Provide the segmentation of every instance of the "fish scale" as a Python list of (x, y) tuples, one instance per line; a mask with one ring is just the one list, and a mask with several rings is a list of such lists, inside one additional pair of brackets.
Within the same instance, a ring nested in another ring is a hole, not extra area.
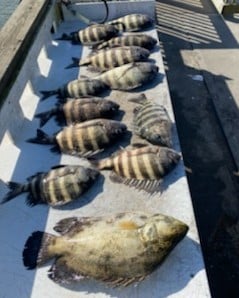
[(3, 197), (2, 204), (14, 198), (24, 192), (28, 192), (27, 203), (31, 206), (39, 204), (47, 204), (53, 206), (64, 205), (70, 202), (79, 198), (93, 183), (98, 175), (98, 171), (80, 166), (58, 166), (52, 168), (49, 172), (41, 173), (32, 176), (27, 179), (28, 182), (24, 184), (13, 182), (9, 183), (11, 190)]
[(141, 281), (158, 267), (179, 241), (181, 241), (188, 231), (188, 226), (183, 222), (172, 217), (161, 214), (149, 214), (142, 212), (130, 212), (126, 213), (118, 213), (102, 217), (77, 217), (65, 218), (58, 222), (54, 228), (61, 235), (59, 236), (38, 231), (33, 233), (26, 241), (23, 252), (23, 263), (29, 270), (43, 265), (50, 259), (56, 259), (48, 272), (51, 279), (58, 283), (65, 284), (77, 281), (79, 282), (85, 278), (93, 278), (107, 283), (112, 286), (127, 286), (132, 283)]
[(114, 142), (117, 141), (117, 137), (123, 134), (127, 129), (126, 125), (118, 121), (111, 120), (99, 118), (65, 127), (53, 136), (49, 136), (41, 130), (37, 129), (37, 136), (34, 138), (30, 138), (28, 142), (39, 144), (51, 144), (56, 145), (50, 150), (57, 152), (62, 152), (68, 154), (85, 157), (95, 154), (103, 150)]
[[(123, 183), (127, 185), (137, 187), (135, 188), (143, 189), (151, 193), (155, 191), (158, 187), (162, 178), (170, 172), (173, 168), (179, 161), (181, 157), (180, 154), (173, 150), (168, 148), (150, 145), (137, 148), (128, 149), (119, 151), (119, 152), (111, 157), (106, 158), (101, 160), (97, 160), (91, 161), (92, 165), (96, 167), (99, 170), (104, 170), (108, 169), (112, 170), (110, 178), (115, 182)], [(148, 184), (148, 181), (152, 181), (152, 184)]]
[(172, 123), (170, 119), (167, 111), (164, 106), (152, 102), (146, 98), (144, 94), (142, 94), (137, 98), (129, 100), (140, 104), (142, 105), (135, 108), (134, 112), (133, 123), (134, 131), (136, 134), (145, 139), (151, 143), (155, 145), (159, 145), (163, 146), (172, 147)]
[(107, 41), (103, 42), (95, 47), (97, 49), (101, 49), (109, 47), (122, 46), (139, 46), (147, 49), (150, 50), (156, 45), (157, 41), (157, 40), (149, 35), (145, 34), (138, 34), (134, 33), (136, 34), (130, 34), (117, 37), (115, 37)]

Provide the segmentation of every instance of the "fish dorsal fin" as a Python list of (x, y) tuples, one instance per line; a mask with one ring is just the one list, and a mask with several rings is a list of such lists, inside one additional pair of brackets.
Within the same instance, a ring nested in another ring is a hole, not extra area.
[(128, 101), (139, 104), (143, 105), (144, 104), (149, 100), (147, 98), (145, 94), (146, 93), (142, 93), (140, 94), (136, 97), (129, 98)]
[(51, 167), (52, 170), (62, 168), (66, 166), (67, 165), (65, 165), (59, 164), (61, 165), (56, 165)]
[(99, 218), (81, 217), (69, 217), (71, 218), (66, 218), (59, 221), (54, 228), (54, 230), (62, 235), (64, 235), (73, 232), (78, 232), (83, 231), (85, 227), (89, 227), (93, 225), (94, 223), (99, 221)]

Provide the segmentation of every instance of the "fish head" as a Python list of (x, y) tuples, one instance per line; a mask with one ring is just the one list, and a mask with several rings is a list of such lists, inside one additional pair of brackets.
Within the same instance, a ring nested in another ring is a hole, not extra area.
[(166, 251), (173, 248), (186, 234), (188, 230), (188, 226), (183, 222), (173, 217), (160, 214), (156, 214), (149, 218), (149, 220), (143, 227), (139, 229), (141, 240), (148, 244), (148, 245), (153, 244), (155, 250), (160, 250), (165, 249)]
[(90, 168), (86, 168), (82, 166), (78, 166), (77, 174), (80, 178), (82, 182), (86, 182), (86, 183), (90, 181), (94, 181), (97, 177), (99, 175), (99, 171), (95, 169)]
[(100, 100), (99, 106), (102, 117), (105, 117), (113, 115), (119, 110), (119, 105), (116, 103), (112, 101), (109, 100), (105, 101), (107, 100), (102, 100), (101, 102)]
[(165, 174), (169, 173), (173, 168), (177, 165), (181, 158), (181, 154), (172, 149), (165, 147), (158, 146), (158, 150), (159, 162), (164, 169)]
[(123, 123), (119, 121), (109, 120), (107, 121), (105, 121), (104, 126), (106, 130), (107, 134), (110, 138), (114, 138), (122, 134), (127, 131), (127, 126)]
[(145, 60), (149, 57), (150, 53), (148, 50), (140, 47), (139, 46), (136, 50), (136, 55), (139, 61), (141, 60)]
[(157, 44), (157, 40), (155, 38), (151, 37), (150, 39), (149, 37), (148, 44), (148, 48), (151, 49)]
[(146, 129), (142, 132), (148, 141), (154, 145), (159, 145), (168, 147), (172, 147), (171, 135), (170, 130), (167, 126), (159, 125), (155, 125), (157, 126), (152, 126)]

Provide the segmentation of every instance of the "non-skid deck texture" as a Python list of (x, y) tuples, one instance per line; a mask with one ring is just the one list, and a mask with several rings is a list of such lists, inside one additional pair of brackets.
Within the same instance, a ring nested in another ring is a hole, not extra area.
[[(187, 183), (182, 160), (177, 167), (165, 180), (163, 194), (150, 197), (144, 193), (120, 184), (113, 184), (109, 179), (109, 172), (104, 171), (102, 176), (94, 187), (79, 200), (67, 206), (56, 209), (45, 206), (28, 207), (25, 203), (25, 194), (6, 204), (0, 206), (0, 237), (1, 241), (0, 252), (1, 259), (0, 268), (2, 273), (0, 284), (1, 292), (0, 296), (9, 298), (16, 297), (26, 298), (49, 297), (140, 297), (144, 298), (177, 297), (209, 297), (209, 293), (206, 275)], [(159, 269), (138, 285), (132, 285), (126, 288), (113, 289), (93, 280), (84, 280), (77, 284), (66, 287), (61, 286), (51, 281), (47, 276), (50, 263), (35, 271), (27, 271), (22, 264), (22, 251), (26, 240), (34, 230), (43, 230), (54, 233), (53, 226), (62, 218), (73, 216), (96, 216), (135, 210), (141, 210), (152, 213), (159, 212), (171, 215), (186, 222), (191, 227), (186, 237), (173, 251)], [(34, 114), (51, 108), (57, 101), (53, 96), (44, 102), (39, 101), (40, 95), (38, 90), (47, 90), (58, 87), (70, 80), (75, 79), (78, 75), (78, 69), (64, 70), (71, 61), (71, 57), (81, 55), (81, 46), (73, 46), (67, 42), (55, 42), (47, 30), (42, 30), (40, 39), (44, 41), (38, 58), (30, 60), (19, 80), (15, 93), (10, 95), (8, 108), (17, 96), (20, 100), (13, 110), (6, 109), (5, 115), (14, 115), (13, 119), (16, 123), (10, 123), (9, 128), (1, 136), (2, 142), (0, 148), (1, 163), (0, 174), (3, 181), (12, 180), (22, 182), (29, 176), (37, 172), (48, 170), (51, 166), (59, 164), (87, 164), (84, 160), (64, 155), (55, 155), (49, 151), (50, 147), (26, 143), (26, 139), (34, 136), (39, 125), (39, 121), (34, 118)], [(158, 46), (156, 50), (152, 55), (160, 69), (156, 84), (149, 86), (143, 91), (156, 102), (165, 104), (173, 121), (174, 117), (170, 100), (166, 78), (164, 71), (161, 53)], [(134, 105), (126, 102), (131, 93), (123, 93), (114, 91), (109, 96), (120, 102), (122, 110), (126, 110), (122, 120), (130, 126)], [(57, 37), (63, 32), (70, 32), (79, 28), (79, 22), (61, 24)], [(59, 129), (52, 119), (43, 129), (49, 134), (55, 132)], [(175, 126), (174, 133), (174, 149), (180, 150)], [(2, 197), (8, 189), (1, 182), (0, 193)], [(87, 54), (88, 48), (83, 48), (83, 56)], [(153, 30), (148, 32), (156, 37), (156, 32)], [(80, 74), (88, 74), (83, 67)], [(127, 138), (123, 145), (128, 144)], [(35, 43), (36, 53), (38, 47)]]
[(238, 108), (239, 104), (239, 74), (238, 15), (225, 21), (217, 12), (212, 4), (208, 1), (203, 0), (197, 1), (168, 1), (160, 0), (156, 2), (157, 22), (157, 28), (163, 53), (170, 92), (174, 108), (184, 160), (188, 170), (187, 174), (206, 264), (212, 297), (239, 297), (238, 276), (239, 269), (237, 226), (239, 212), (238, 195), (238, 178), (232, 173), (239, 168), (239, 132), (238, 128), (239, 118)]

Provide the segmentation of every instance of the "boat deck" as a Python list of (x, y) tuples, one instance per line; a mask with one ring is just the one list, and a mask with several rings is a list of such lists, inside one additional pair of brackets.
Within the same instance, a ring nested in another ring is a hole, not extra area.
[[(151, 197), (144, 193), (120, 184), (113, 184), (109, 179), (109, 172), (104, 171), (102, 177), (98, 180), (96, 185), (80, 199), (66, 206), (59, 208), (51, 208), (47, 206), (38, 206), (31, 208), (25, 204), (25, 193), (0, 208), (1, 244), (0, 248), (2, 277), (0, 282), (1, 294), (4, 297), (90, 297), (192, 297), (197, 293), (198, 297), (210, 297), (209, 291), (194, 214), (183, 162), (182, 160), (177, 167), (164, 180), (162, 194), (157, 194)], [(158, 269), (144, 281), (136, 286), (132, 285), (126, 288), (113, 289), (93, 280), (84, 280), (68, 287), (63, 287), (51, 281), (47, 276), (50, 265), (31, 271), (27, 271), (22, 264), (22, 251), (26, 240), (34, 230), (43, 230), (54, 233), (53, 226), (62, 218), (74, 216), (98, 216), (120, 212), (141, 210), (151, 213), (158, 212), (173, 216), (187, 223), (190, 228), (187, 235), (172, 252)], [(86, 160), (66, 155), (57, 155), (50, 152), (50, 146), (44, 146), (26, 143), (25, 139), (35, 136), (40, 121), (34, 118), (34, 114), (50, 109), (58, 100), (52, 97), (41, 103), (39, 90), (49, 90), (54, 89), (81, 75), (93, 75), (84, 68), (66, 70), (65, 67), (71, 63), (71, 57), (85, 57), (89, 52), (89, 48), (73, 45), (64, 41), (54, 41), (54, 38), (85, 26), (77, 20), (65, 20), (59, 27), (57, 32), (52, 36), (50, 30), (53, 20), (53, 9), (51, 9), (44, 22), (13, 87), (10, 92), (2, 108), (0, 117), (2, 122), (0, 154), (1, 158), (1, 164), (0, 177), (2, 181), (0, 189), (0, 195), (3, 196), (7, 190), (4, 182), (11, 180), (20, 182), (24, 182), (26, 178), (40, 171), (47, 171), (53, 166), (59, 164), (79, 164), (88, 165)], [(115, 98), (125, 112), (122, 116), (122, 120), (131, 130), (132, 112), (135, 105), (126, 100), (133, 95), (143, 92), (154, 101), (165, 105), (174, 124), (174, 149), (181, 151), (166, 78), (159, 44), (151, 56), (156, 62), (159, 67), (159, 73), (156, 82), (134, 92), (125, 92), (113, 91), (109, 94), (105, 94), (107, 98)], [(50, 134), (60, 129), (51, 119), (43, 129)], [(153, 36), (157, 37), (156, 29), (146, 31)], [(120, 145), (127, 145), (134, 140), (126, 139)], [(143, 5), (136, 8), (142, 12)], [(110, 152), (106, 151), (103, 155)]]

